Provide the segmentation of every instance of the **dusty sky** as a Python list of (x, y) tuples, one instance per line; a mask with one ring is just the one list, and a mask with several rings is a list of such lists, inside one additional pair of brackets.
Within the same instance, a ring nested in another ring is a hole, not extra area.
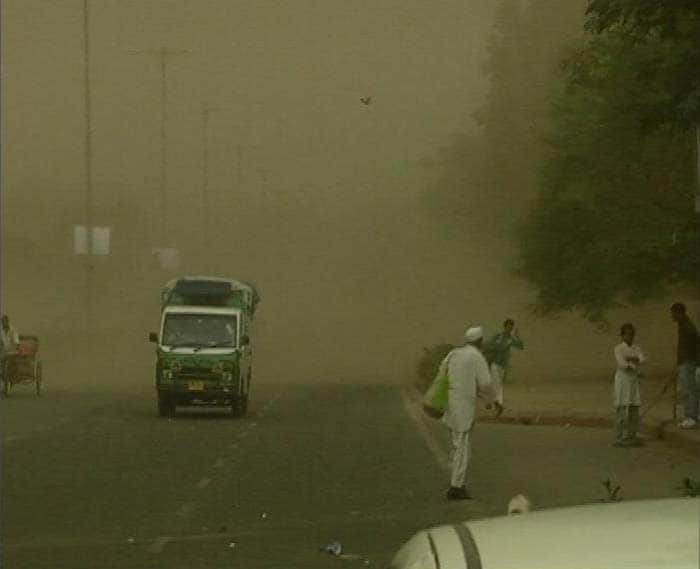
[[(515, 363), (517, 376), (529, 379), (610, 375), (613, 334), (598, 334), (592, 326), (571, 316), (554, 322), (539, 321), (527, 313), (533, 293), (510, 274), (513, 246), (509, 235), (494, 230), (487, 207), (475, 208), (457, 233), (435, 214), (428, 189), (441, 177), (440, 169), (421, 166), (458, 133), (479, 134), (470, 116), (483, 103), (487, 87), (482, 68), (495, 0), (444, 0), (437, 6), (419, 0), (352, 1), (90, 0), (90, 67), (93, 137), (93, 224), (112, 227), (112, 255), (94, 260), (92, 355), (81, 332), (85, 318), (85, 264), (72, 253), (72, 227), (85, 220), (84, 110), (82, 0), (2, 0), (2, 303), (22, 331), (39, 333), (46, 359), (61, 381), (76, 381), (81, 360), (102, 371), (88, 376), (93, 382), (151, 381), (152, 347), (145, 342), (146, 332), (157, 327), (159, 286), (174, 275), (205, 273), (252, 280), (263, 296), (256, 332), (256, 374), (264, 380), (321, 379), (330, 375), (370, 381), (409, 378), (423, 346), (442, 341), (457, 342), (466, 324), (478, 323), (496, 327), (507, 315), (516, 318), (529, 349)], [(167, 58), (167, 182), (169, 240), (160, 238), (160, 66), (154, 51), (161, 47), (188, 52)], [(673, 331), (664, 303), (614, 317), (642, 319), (640, 342), (652, 336), (658, 367), (670, 363)], [(180, 249), (181, 265), (175, 272), (160, 269), (151, 248), (165, 246)], [(213, 109), (207, 131), (209, 212), (203, 210), (203, 111)]]

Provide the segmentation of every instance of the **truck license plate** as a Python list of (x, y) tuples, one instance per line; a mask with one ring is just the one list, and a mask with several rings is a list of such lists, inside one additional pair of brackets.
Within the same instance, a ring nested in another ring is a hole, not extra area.
[(192, 381), (188, 382), (188, 390), (193, 391), (203, 391), (204, 389), (204, 382), (202, 381)]

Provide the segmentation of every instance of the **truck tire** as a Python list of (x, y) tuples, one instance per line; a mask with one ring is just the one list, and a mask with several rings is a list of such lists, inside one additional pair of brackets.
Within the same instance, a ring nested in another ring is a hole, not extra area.
[(175, 413), (175, 405), (171, 399), (171, 398), (166, 395), (159, 394), (158, 395), (158, 412), (159, 416), (164, 417), (172, 417)]
[(248, 408), (248, 403), (250, 394), (252, 377), (252, 366), (249, 370), (248, 376), (246, 384), (245, 399), (245, 405), (246, 413)]
[(41, 396), (42, 373), (42, 362), (37, 362), (35, 369), (35, 383), (36, 395)]
[(232, 400), (231, 407), (231, 413), (233, 417), (241, 417), (245, 416), (247, 412), (248, 402), (248, 398), (249, 382), (245, 380), (242, 384), (241, 392)]

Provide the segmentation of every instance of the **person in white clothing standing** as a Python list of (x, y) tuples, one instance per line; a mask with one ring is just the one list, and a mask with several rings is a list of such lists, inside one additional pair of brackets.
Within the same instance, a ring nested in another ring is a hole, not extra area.
[(480, 350), (483, 343), (483, 332), (481, 327), (471, 327), (465, 333), (465, 345), (450, 352), (443, 362), (447, 367), (447, 373), (449, 380), (448, 405), (443, 421), (450, 428), (452, 441), (452, 452), (450, 488), (447, 493), (447, 500), (462, 500), (471, 498), (466, 486), (466, 477), (471, 451), (471, 434), (476, 418), (478, 398), (483, 398), (486, 404), (493, 405), (495, 398), (491, 377), (486, 360)]
[(636, 437), (640, 418), (639, 411), (641, 404), (640, 388), (641, 366), (645, 361), (645, 357), (640, 347), (634, 341), (636, 332), (634, 326), (630, 323), (624, 323), (621, 328), (621, 336), (623, 341), (614, 348), (614, 354), (617, 366), (614, 381), (615, 431), (614, 447), (640, 446), (643, 442)]

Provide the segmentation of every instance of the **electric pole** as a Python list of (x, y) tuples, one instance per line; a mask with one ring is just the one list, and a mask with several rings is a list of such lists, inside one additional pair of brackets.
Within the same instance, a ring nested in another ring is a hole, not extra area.
[(93, 180), (92, 163), (92, 133), (91, 110), (90, 67), (89, 5), (89, 0), (83, 0), (83, 56), (84, 78), (84, 121), (85, 125), (84, 146), (85, 185), (84, 202), (84, 209), (87, 251), (85, 257), (85, 328), (87, 339), (87, 345), (91, 347), (92, 331), (92, 306), (93, 300), (92, 296), (93, 282), (92, 247), (92, 219), (93, 199), (92, 184)]
[(167, 166), (167, 107), (168, 103), (167, 92), (167, 64), (169, 59), (181, 55), (191, 54), (192, 50), (170, 50), (164, 46), (158, 49), (142, 50), (128, 50), (132, 54), (148, 54), (155, 55), (159, 58), (160, 72), (161, 94), (161, 114), (160, 137), (161, 141), (160, 158), (160, 206), (161, 210), (160, 231), (161, 247), (168, 246), (169, 233), (168, 214), (168, 189)]
[(209, 186), (209, 123), (212, 113), (226, 111), (229, 109), (223, 108), (204, 107), (202, 110), (202, 187), (203, 231), (202, 231), (204, 247), (208, 246), (210, 237), (209, 230), (210, 199)]

